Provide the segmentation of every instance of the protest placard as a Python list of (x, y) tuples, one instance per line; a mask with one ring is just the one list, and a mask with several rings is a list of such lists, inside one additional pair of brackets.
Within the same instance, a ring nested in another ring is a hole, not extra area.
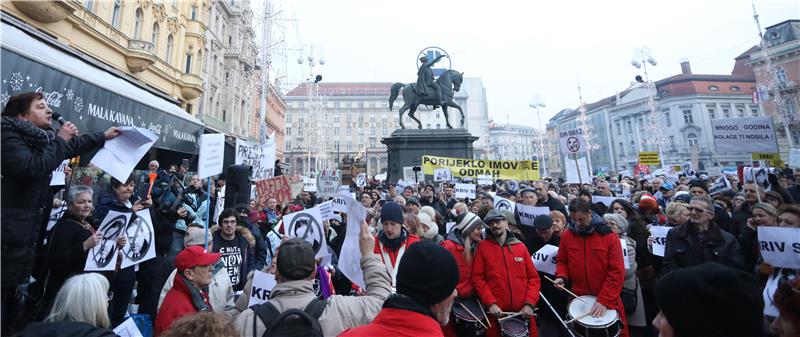
[(253, 275), (253, 279), (248, 306), (249, 307), (267, 302), (272, 290), (277, 285), (275, 275), (258, 270), (256, 270)]
[[(331, 200), (332, 204), (332, 210), (335, 212), (341, 212), (346, 213), (347, 211), (347, 205), (345, 200), (343, 196), (340, 195), (335, 198)], [(346, 192), (348, 196), (349, 196), (349, 192)]]
[(468, 198), (472, 199), (476, 199), (476, 184), (465, 184), (457, 183), (455, 186), (455, 198), (460, 199)]
[(592, 196), (592, 202), (593, 204), (598, 203), (603, 203), (606, 207), (610, 207), (611, 203), (615, 200), (620, 199), (622, 198), (610, 196), (612, 197), (600, 196)]
[(197, 175), (202, 179), (215, 175), (220, 174), (223, 170), (225, 139), (225, 134), (203, 134), (200, 139), (200, 145)]
[(452, 172), (450, 168), (448, 167), (441, 167), (443, 168), (438, 168), (434, 169), (434, 181), (438, 182), (441, 181), (447, 181), (452, 180)]
[(283, 220), (287, 237), (291, 238), (298, 237), (310, 243), (315, 253), (315, 257), (319, 258), (328, 253), (327, 248), (327, 242), (324, 236), (323, 222), (319, 207), (315, 207), (284, 215)]
[(659, 154), (658, 152), (639, 152), (639, 163), (645, 165), (660, 165), (660, 161)]
[(65, 169), (69, 162), (68, 158), (62, 162), (57, 168), (52, 171), (51, 181), (50, 182), (50, 186), (62, 186), (66, 184), (66, 180)]
[(555, 275), (558, 251), (559, 247), (547, 244), (540, 249), (531, 256), (532, 260), (537, 271), (543, 272), (551, 275)]
[(583, 134), (583, 130), (578, 127), (577, 129), (567, 130), (559, 132), (559, 140), (561, 152), (562, 154), (567, 155), (575, 154), (579, 153), (583, 153), (587, 151), (586, 141)]
[(765, 262), (774, 267), (796, 269), (800, 269), (800, 228), (758, 226), (758, 238), (761, 255)]
[(304, 176), (302, 177), (303, 185), (303, 191), (310, 192), (317, 192), (317, 186), (316, 179)]
[(518, 202), (515, 206), (518, 217), (519, 215), (520, 224), (524, 225), (533, 226), (534, 222), (536, 216), (545, 215), (549, 215), (550, 211), (549, 207), (540, 207), (521, 204)]
[(149, 209), (144, 209), (132, 215), (130, 220), (124, 229), (123, 235), (127, 237), (127, 244), (121, 248), (123, 256), (121, 268), (126, 268), (130, 266), (144, 262), (155, 257), (155, 234), (153, 225), (150, 214)]
[(776, 138), (772, 117), (745, 117), (741, 118), (719, 118), (711, 120), (712, 131), (716, 152), (733, 152), (737, 153), (748, 152), (762, 152), (773, 153), (778, 151), (777, 136)]
[(280, 176), (271, 178), (259, 180), (255, 182), (257, 194), (260, 202), (266, 202), (268, 198), (275, 198), (279, 204), (287, 202), (292, 200), (291, 188), (288, 180), (286, 176)]
[(319, 208), (320, 212), (321, 218), (323, 221), (331, 219), (333, 219), (334, 215), (333, 206), (333, 202), (334, 201), (331, 200), (321, 203), (317, 206)]
[(422, 170), (425, 175), (434, 175), (435, 169), (440, 168), (450, 168), (453, 177), (470, 178), (477, 178), (482, 175), (488, 175), (496, 179), (513, 180), (535, 180), (534, 172), (532, 169), (533, 165), (530, 160), (511, 161), (509, 160), (487, 160), (462, 158), (439, 157), (426, 155), (422, 157)]
[(621, 246), (622, 248), (622, 252), (624, 263), (625, 269), (630, 269), (630, 265), (629, 258), (627, 250), (627, 244), (625, 240), (624, 239), (620, 239)]
[(50, 231), (54, 226), (56, 222), (60, 219), (67, 210), (67, 205), (65, 201), (62, 201), (62, 203), (60, 207), (53, 207), (51, 210), (47, 226), (46, 231)]
[(366, 173), (362, 173), (364, 172), (357, 174), (356, 182), (356, 186), (359, 187), (363, 188), (367, 184), (367, 180)]
[(114, 335), (121, 337), (143, 337), (143, 335), (136, 325), (133, 317), (129, 317), (119, 325), (113, 329)]
[(274, 172), (267, 172), (269, 171), (268, 167), (273, 166), (274, 168), (274, 158), (272, 163), (268, 163), (267, 148), (266, 144), (261, 144), (244, 140), (238, 139), (236, 141), (236, 148), (235, 165), (248, 165), (252, 167), (251, 176), (250, 175), (251, 180), (258, 180), (272, 177)]
[(158, 136), (148, 129), (125, 126), (119, 128), (122, 132), (119, 136), (106, 141), (104, 147), (99, 150), (91, 160), (91, 163), (104, 171), (119, 181), (125, 182), (137, 164), (158, 139)]
[(652, 246), (652, 250), (654, 255), (663, 257), (665, 253), (666, 239), (668, 231), (673, 227), (663, 226), (651, 226), (650, 229), (651, 236), (655, 237), (654, 238), (654, 242)]
[(335, 196), (340, 185), (340, 174), (338, 170), (334, 170), (326, 169), (321, 172), (317, 179), (317, 193), (319, 197), (326, 198)]
[(115, 270), (118, 250), (116, 241), (118, 236), (123, 233), (130, 219), (132, 213), (124, 213), (110, 210), (96, 231), (102, 234), (101, 240), (88, 251), (84, 271), (108, 271)]
[(494, 203), (494, 208), (500, 211), (507, 210), (513, 213), (514, 212), (516, 203), (512, 201), (495, 195), (494, 197), (493, 195)]
[(789, 167), (794, 168), (800, 168), (800, 149), (796, 149), (792, 148), (794, 149), (790, 149), (789, 166)]
[(478, 175), (477, 178), (477, 183), (480, 185), (491, 185), (493, 184), (493, 180), (491, 176), (492, 175)]
[(348, 210), (346, 236), (342, 246), (338, 267), (347, 278), (363, 289), (367, 289), (360, 263), (361, 257), (359, 238), (361, 231), (361, 224), (366, 221), (367, 210), (361, 203), (350, 197), (344, 197)]

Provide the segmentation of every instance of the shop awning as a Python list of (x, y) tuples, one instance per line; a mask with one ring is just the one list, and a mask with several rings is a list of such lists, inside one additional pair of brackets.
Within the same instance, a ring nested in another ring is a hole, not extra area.
[(158, 96), (116, 75), (91, 64), (68, 52), (68, 48), (59, 48), (39, 37), (28, 33), (4, 20), (2, 24), (0, 67), (0, 106), (4, 106), (10, 96), (30, 91), (40, 91), (45, 93), (49, 106), (77, 125), (82, 132), (102, 131), (111, 126), (130, 125), (149, 129), (160, 136), (154, 147), (191, 154), (198, 153), (198, 142), (204, 128), (202, 122), (187, 113), (173, 102)]

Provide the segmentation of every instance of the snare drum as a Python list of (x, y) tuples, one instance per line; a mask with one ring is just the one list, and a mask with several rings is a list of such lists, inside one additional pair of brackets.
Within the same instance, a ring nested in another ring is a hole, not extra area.
[(501, 322), (499, 322), (501, 334), (504, 337), (525, 337), (529, 336), (528, 324), (526, 320), (518, 317), (510, 317), (512, 318), (505, 319)]
[[(452, 310), (453, 326), (457, 335), (461, 337), (484, 336), (486, 331), (479, 321), (484, 319), (484, 314), (480, 303), (475, 298), (455, 298)], [(464, 309), (461, 304), (468, 308), (469, 312)], [(478, 320), (475, 319), (477, 316)]]
[(578, 336), (585, 337), (618, 337), (621, 332), (621, 324), (617, 310), (608, 310), (601, 317), (584, 316), (591, 311), (591, 309), (596, 301), (596, 296), (586, 295), (573, 299), (568, 306), (568, 316), (570, 320), (581, 317), (570, 323), (569, 323)]

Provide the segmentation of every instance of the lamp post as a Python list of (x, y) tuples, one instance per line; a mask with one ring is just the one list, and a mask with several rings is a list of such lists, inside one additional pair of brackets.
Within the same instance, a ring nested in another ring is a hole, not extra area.
[(326, 61), (324, 57), (316, 58), (312, 44), (307, 55), (302, 55), (297, 59), (297, 63), (301, 65), (307, 60), (308, 62), (309, 76), (306, 80), (307, 88), (307, 94), (309, 102), (308, 107), (308, 113), (309, 123), (312, 130), (306, 138), (308, 167), (307, 168), (307, 173), (310, 177), (311, 165), (311, 159), (314, 155), (314, 165), (317, 172), (323, 169), (329, 168), (327, 154), (327, 116), (319, 92), (319, 84), (322, 80), (322, 75), (315, 73), (314, 68), (319, 64), (320, 66), (325, 65)]
[[(652, 51), (646, 46), (634, 48), (631, 64), (638, 69), (643, 69), (645, 77), (644, 82), (646, 89), (647, 100), (646, 104), (649, 111), (649, 136), (646, 143), (650, 145), (656, 145), (658, 150), (661, 167), (664, 168), (664, 158), (662, 150), (662, 146), (665, 142), (659, 116), (656, 115), (656, 105), (653, 91), (656, 90), (655, 84), (649, 80), (649, 75), (647, 69), (647, 65), (656, 66), (657, 62), (652, 55)], [(641, 76), (637, 76), (637, 81), (642, 82)]]
[(539, 144), (540, 142), (539, 154), (538, 156), (541, 161), (542, 173), (544, 178), (548, 175), (547, 170), (547, 166), (545, 157), (544, 142), (544, 128), (542, 127), (540, 113), (540, 109), (547, 106), (539, 100), (535, 99), (530, 102), (529, 107), (536, 109), (537, 117), (537, 125), (539, 129)]

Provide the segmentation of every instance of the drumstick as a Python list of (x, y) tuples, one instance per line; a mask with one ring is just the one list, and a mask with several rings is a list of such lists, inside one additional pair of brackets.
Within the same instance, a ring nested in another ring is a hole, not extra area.
[[(572, 292), (564, 287), (561, 287), (561, 289), (562, 289), (577, 299), (584, 303), (587, 303), (577, 295)], [(544, 277), (555, 285), (555, 281), (551, 279), (547, 276), (545, 275)]]
[(459, 303), (463, 309), (464, 309), (480, 324), (486, 329), (488, 330), (488, 328), (485, 324), (484, 326), (483, 322), (476, 316), (461, 302), (459, 302)]
[(511, 315), (501, 318), (498, 319), (498, 322), (503, 322), (503, 321), (517, 316), (522, 315), (522, 312), (518, 312)]
[[(484, 311), (483, 306), (479, 304), (479, 308), (480, 308), (483, 315), (486, 320), (489, 327), (491, 327), (491, 325), (490, 321), (487, 316), (485, 310)], [(488, 328), (487, 329), (488, 331)]]
[(577, 320), (579, 320), (588, 316), (591, 315), (591, 311), (583, 315), (572, 319), (565, 322), (567, 324), (571, 323)]

